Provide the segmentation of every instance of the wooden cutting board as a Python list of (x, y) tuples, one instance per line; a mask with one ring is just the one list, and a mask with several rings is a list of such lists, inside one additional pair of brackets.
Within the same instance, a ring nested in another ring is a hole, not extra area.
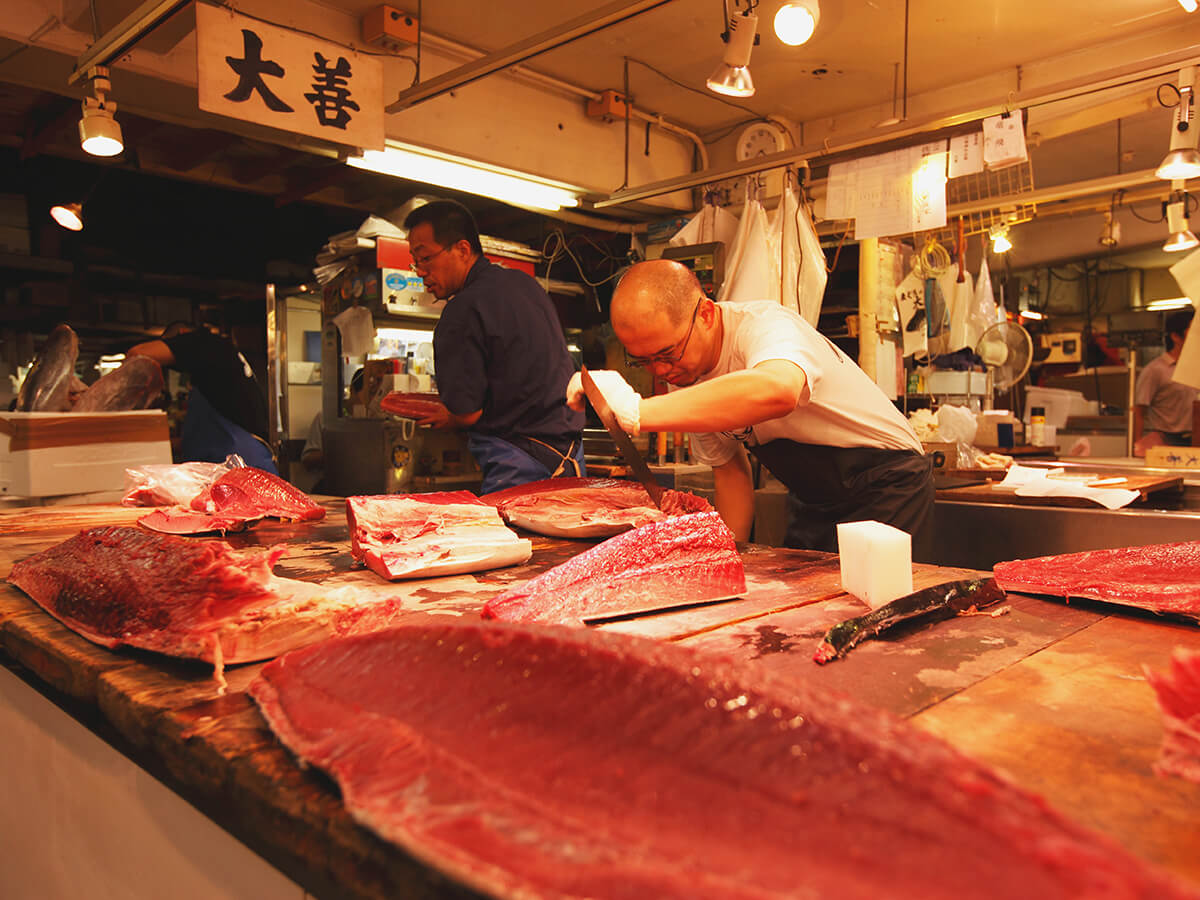
[[(1098, 508), (1097, 504), (1085, 498), (1069, 497), (1059, 497), (1017, 496), (1014, 490), (1001, 488), (994, 484), (944, 488), (936, 492), (937, 499), (1013, 505), (1034, 505), (1091, 508)], [(1125, 481), (1115, 484), (1098, 486), (1097, 490), (1112, 489), (1135, 490), (1141, 494), (1141, 498), (1133, 503), (1144, 503), (1150, 495), (1161, 492), (1182, 489), (1183, 476), (1172, 476), (1135, 474), (1125, 477)], [(1110, 473), (1077, 473), (1082, 476), (1088, 474), (1097, 480), (1114, 476)], [(1068, 481), (1080, 481), (1073, 478)]]

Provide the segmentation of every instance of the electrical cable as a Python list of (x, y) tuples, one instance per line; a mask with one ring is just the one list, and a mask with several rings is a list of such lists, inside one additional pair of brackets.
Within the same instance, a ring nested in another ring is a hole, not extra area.
[(676, 79), (650, 64), (633, 57), (624, 57), (630, 62), (644, 67), (675, 85), (684, 89), (732, 107), (753, 116), (757, 119), (766, 119), (766, 117), (753, 109), (730, 101), (708, 90), (701, 90)]
[[(394, 59), (401, 59), (411, 62), (419, 70), (419, 58), (407, 55), (363, 49), (354, 45), (330, 39), (327, 35), (299, 28), (257, 15), (236, 7), (228, 0), (212, 0), (215, 4), (250, 19), (297, 33), (303, 34), (330, 43), (336, 44), (362, 55)], [(420, 46), (418, 41), (418, 52)]]
[[(624, 266), (619, 266), (606, 277), (598, 281), (591, 280), (585, 272), (582, 264), (577, 255), (571, 250), (568, 240), (561, 229), (556, 229), (548, 235), (543, 244), (542, 252), (547, 264), (547, 270), (545, 278), (549, 279), (550, 269), (554, 262), (565, 255), (574, 263), (582, 281), (592, 288), (600, 287), (618, 277), (623, 270)], [(609, 257), (614, 260), (619, 257)]]

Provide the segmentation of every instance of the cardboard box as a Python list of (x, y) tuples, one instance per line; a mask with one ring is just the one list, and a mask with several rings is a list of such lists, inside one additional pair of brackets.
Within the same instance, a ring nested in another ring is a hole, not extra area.
[(110, 413), (38, 413), (0, 412), (0, 495), (37, 497), (119, 490), (124, 487), (126, 467), (150, 464), (170, 464), (172, 460), (166, 414), (161, 409)]
[(957, 468), (957, 444), (952, 442), (922, 442), (925, 453), (933, 458), (934, 469), (948, 469), (952, 470)]

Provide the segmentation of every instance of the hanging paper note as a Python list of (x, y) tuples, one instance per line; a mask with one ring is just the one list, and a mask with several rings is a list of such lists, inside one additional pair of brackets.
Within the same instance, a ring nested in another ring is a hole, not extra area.
[(984, 167), (983, 156), (983, 131), (956, 137), (950, 139), (949, 177), (954, 178), (966, 175), (982, 172)]
[(1023, 118), (1021, 113), (1009, 115), (999, 115), (984, 119), (983, 126), (984, 145), (983, 150), (983, 161), (988, 168), (996, 169), (1026, 161), (1028, 157), (1023, 130)]

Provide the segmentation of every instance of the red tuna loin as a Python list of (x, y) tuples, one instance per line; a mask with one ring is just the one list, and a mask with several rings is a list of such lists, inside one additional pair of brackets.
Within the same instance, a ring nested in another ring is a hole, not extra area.
[(397, 392), (387, 393), (380, 401), (380, 408), (384, 411), (398, 416), (415, 419), (424, 419), (445, 409), (445, 405), (440, 402), (437, 394)]
[(998, 563), (993, 570), (997, 582), (1004, 590), (1067, 597), (1087, 598), (1163, 612), (1200, 616), (1200, 541), (1185, 542), (1083, 552)]
[(278, 476), (253, 467), (240, 467), (229, 470), (191, 501), (191, 507), (195, 510), (218, 514), (227, 518), (234, 517), (249, 519), (268, 517), (299, 521), (313, 521), (323, 519), (326, 511), (304, 493)]
[(1164, 738), (1155, 770), (1160, 775), (1175, 775), (1200, 784), (1200, 651), (1175, 648), (1168, 671), (1164, 673), (1157, 673), (1145, 668), (1146, 678), (1155, 691), (1164, 719)]
[(505, 526), (496, 510), (467, 491), (347, 497), (347, 516), (353, 556), (385, 579), (421, 578), (473, 572), (526, 562), (532, 554), (532, 542), (518, 536)]
[(52, 615), (89, 640), (110, 648), (125, 645), (176, 656), (195, 658), (221, 664), (269, 658), (339, 632), (338, 616), (351, 614), (364, 598), (362, 593), (351, 588), (325, 589), (313, 584), (273, 576), (270, 569), (285, 552), (284, 548), (238, 553), (221, 541), (192, 541), (127, 527), (102, 527), (84, 531), (65, 542), (14, 564), (8, 579)]
[(716, 512), (683, 516), (649, 524), (605, 541), (562, 564), (489, 600), (483, 609), (484, 618), (580, 625), (587, 616), (617, 614), (665, 601), (684, 603), (740, 594), (746, 590), (744, 570), (733, 536)]
[(485, 495), (480, 499), (497, 507), (506, 521), (513, 525), (547, 536), (574, 538), (606, 537), (676, 514), (711, 511), (711, 506), (702, 498), (679, 491), (664, 491), (663, 510), (658, 509), (643, 486), (635, 482), (615, 479), (566, 477), (541, 480)]
[(1195, 898), (1197, 894), (1141, 862), (1109, 839), (1076, 825), (991, 770), (905, 722), (813, 685), (772, 680), (756, 668), (674, 645), (588, 630), (428, 620), (367, 635), (330, 641), (268, 663), (249, 690), (274, 731), (300, 759), (332, 774), (354, 819), (449, 875), (491, 895), (533, 897), (710, 898), (818, 897), (859, 898)]

